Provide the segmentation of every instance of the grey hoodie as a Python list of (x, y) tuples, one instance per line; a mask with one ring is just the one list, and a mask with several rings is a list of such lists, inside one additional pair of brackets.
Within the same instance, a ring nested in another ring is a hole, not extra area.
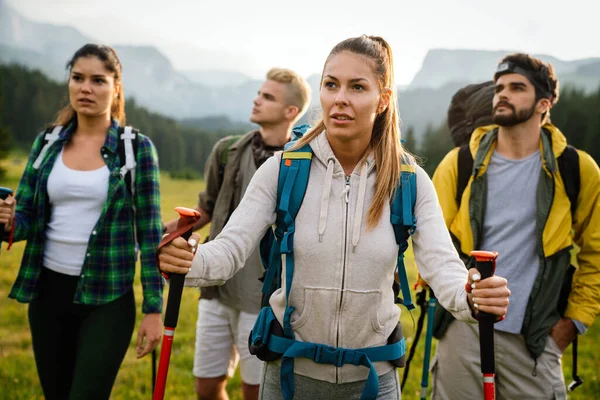
[[(398, 251), (390, 218), (389, 205), (384, 210), (380, 222), (374, 229), (367, 229), (367, 215), (374, 193), (376, 174), (373, 155), (357, 165), (347, 184), (343, 169), (335, 157), (324, 132), (310, 143), (314, 153), (306, 194), (296, 219), (296, 231), (294, 239), (295, 269), (289, 303), (295, 309), (291, 317), (292, 327), (297, 340), (324, 344), (336, 347), (359, 348), (385, 345), (400, 316), (400, 308), (395, 304), (392, 286)], [(186, 278), (186, 286), (204, 286), (222, 283), (236, 273), (259, 243), (267, 228), (274, 224), (278, 176), (281, 157), (280, 152), (263, 164), (254, 176), (240, 204), (221, 233), (216, 239), (198, 248), (192, 267)], [(432, 182), (424, 170), (417, 166), (417, 199), (415, 209), (417, 228), (412, 240), (415, 259), (421, 275), (432, 287), (441, 304), (458, 319), (473, 322), (464, 287), (467, 280), (467, 270), (457, 254), (449, 236)], [(339, 367), (315, 363), (310, 359), (296, 358), (294, 373), (333, 383), (344, 383), (367, 379), (369, 370), (363, 366), (346, 365)], [(269, 300), (276, 317), (282, 324), (285, 307), (284, 289), (278, 289)], [(389, 362), (376, 362), (378, 376), (394, 368)], [(285, 270), (281, 286), (285, 288)]]

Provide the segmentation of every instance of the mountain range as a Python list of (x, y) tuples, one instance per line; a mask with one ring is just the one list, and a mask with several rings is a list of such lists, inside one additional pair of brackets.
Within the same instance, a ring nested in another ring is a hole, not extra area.
[[(239, 124), (246, 126), (251, 110), (251, 103), (262, 81), (250, 78), (244, 71), (209, 69), (176, 70), (170, 60), (157, 48), (151, 46), (114, 45), (123, 66), (123, 79), (126, 96), (134, 97), (137, 103), (157, 112), (194, 124), (199, 121), (223, 122), (226, 126)], [(428, 52), (421, 68), (408, 86), (399, 89), (399, 106), (404, 127), (413, 126), (418, 140), (428, 124), (437, 125), (443, 122), (451, 96), (465, 84), (489, 80), (499, 59), (510, 51), (493, 51), (434, 49)], [(0, 0), (0, 64), (17, 63), (32, 69), (38, 69), (54, 80), (65, 81), (67, 74), (64, 66), (72, 53), (83, 44), (96, 41), (72, 27), (32, 21), (13, 10), (4, 0)], [(590, 58), (572, 61), (563, 61), (548, 55), (536, 55), (544, 60), (552, 62), (562, 85), (573, 85), (587, 91), (596, 90), (600, 84), (600, 58)], [(306, 77), (313, 90), (311, 115), (318, 115), (318, 101), (319, 75)]]

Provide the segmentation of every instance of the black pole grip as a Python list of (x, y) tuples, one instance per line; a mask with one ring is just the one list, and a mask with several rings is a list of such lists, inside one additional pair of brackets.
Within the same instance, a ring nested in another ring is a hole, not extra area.
[[(481, 372), (487, 374), (495, 373), (494, 335), (494, 328), (495, 316), (488, 313), (479, 311), (477, 317), (479, 325), (481, 360)], [(476, 267), (480, 274), (482, 280), (491, 277), (495, 268), (495, 261), (477, 261)]]
[[(10, 194), (11, 196), (13, 192), (12, 189), (11, 189), (4, 187), (0, 187), (0, 199), (5, 200)], [(4, 228), (5, 228), (4, 224), (0, 224), (0, 243), (4, 235)]]
[[(185, 279), (185, 274), (179, 274), (171, 273), (169, 277), (170, 284), (164, 323), (165, 327), (176, 328), (178, 320), (180, 306)], [(189, 239), (194, 229), (191, 229), (180, 236), (186, 240)]]

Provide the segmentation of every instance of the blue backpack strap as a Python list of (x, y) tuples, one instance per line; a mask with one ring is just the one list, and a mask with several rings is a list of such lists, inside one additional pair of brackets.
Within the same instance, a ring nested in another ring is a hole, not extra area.
[(400, 185), (396, 189), (391, 206), (391, 221), (399, 249), (396, 270), (400, 280), (400, 285), (403, 298), (402, 303), (409, 311), (415, 308), (412, 300), (404, 260), (404, 253), (408, 247), (408, 240), (414, 232), (416, 228), (416, 219), (414, 215), (414, 209), (416, 201), (416, 191), (417, 187), (415, 166), (407, 163), (401, 163), (402, 170), (401, 172)]
[(308, 182), (313, 151), (308, 144), (300, 148), (292, 151), (285, 151), (282, 155), (278, 184), (277, 204), (275, 230), (269, 232), (261, 243), (261, 256), (264, 264), (267, 269), (262, 290), (265, 295), (269, 296), (273, 291), (281, 286), (281, 255), (286, 253), (286, 309), (284, 317), (284, 333), (286, 337), (293, 338), (290, 319), (293, 308), (288, 306), (288, 298), (292, 282), (294, 269), (293, 246), (293, 238), (295, 230), (295, 219), (302, 203)]
[[(268, 230), (261, 242), (259, 247), (261, 260), (263, 265), (267, 270), (264, 277), (262, 286), (263, 298), (262, 307), (268, 306), (268, 300), (271, 294), (281, 286), (281, 278), (280, 274), (281, 268), (281, 255), (277, 240), (281, 240), (284, 231), (282, 230), (283, 226), (278, 219), (274, 233), (273, 229)], [(292, 128), (292, 139), (283, 147), (286, 151), (294, 145), (296, 141), (303, 137), (310, 128), (310, 124), (302, 124)], [(282, 156), (278, 186), (278, 200), (277, 204), (279, 205), (282, 188), (289, 170), (288, 168), (283, 168), (284, 161)], [(310, 152), (312, 155), (312, 149), (308, 145), (294, 151)]]
[(281, 381), (282, 395), (285, 400), (292, 400), (294, 391), (293, 371), (283, 367), (289, 365), (293, 366), (293, 359), (299, 357), (310, 359), (317, 363), (324, 364), (331, 364), (341, 368), (345, 363), (369, 368), (369, 373), (364, 390), (361, 396), (361, 400), (377, 399), (379, 383), (377, 374), (373, 362), (386, 361), (402, 357), (406, 352), (406, 342), (404, 338), (395, 343), (382, 346), (356, 349), (337, 348), (321, 344), (306, 342), (301, 342), (276, 336), (271, 336), (268, 346), (270, 350), (282, 354)]
[[(282, 269), (281, 262), (281, 255), (286, 254), (286, 306), (283, 319), (283, 337), (295, 343), (293, 331), (291, 327), (291, 317), (294, 307), (289, 307), (289, 299), (294, 273), (294, 247), (295, 219), (300, 208), (307, 188), (313, 151), (308, 144), (298, 149), (284, 152), (281, 161), (278, 186), (277, 216), (273, 243), (271, 249), (269, 269), (263, 283), (263, 291), (270, 290), (275, 286), (273, 280), (277, 279), (276, 285), (280, 283), (280, 278)], [(294, 358), (283, 356), (281, 365), (282, 389), (285, 393), (285, 398), (290, 400), (293, 396), (293, 380)]]
[[(308, 144), (294, 151), (287, 151), (282, 154), (282, 161), (278, 186), (278, 197), (276, 237), (280, 240), (280, 254), (286, 254), (286, 308), (283, 321), (284, 335), (289, 338), (294, 338), (291, 326), (290, 318), (294, 308), (288, 306), (288, 301), (292, 283), (294, 270), (294, 262), (293, 241), (295, 230), (295, 218), (302, 204), (308, 182), (313, 151)], [(281, 239), (277, 234), (277, 230), (281, 235)]]

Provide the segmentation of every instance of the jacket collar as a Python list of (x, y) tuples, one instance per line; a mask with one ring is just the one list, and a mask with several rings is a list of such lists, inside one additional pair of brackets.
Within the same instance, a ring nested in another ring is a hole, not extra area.
[[(472, 134), (469, 144), (470, 151), (474, 159), (474, 165), (477, 170), (484, 171), (491, 156), (491, 154), (495, 148), (497, 140), (498, 126), (494, 124), (477, 128)], [(556, 172), (556, 158), (560, 156), (567, 146), (567, 141), (563, 133), (555, 126), (550, 123), (546, 123), (542, 128), (540, 144), (540, 153), (543, 159), (543, 163), (550, 172)], [(481, 153), (480, 148), (485, 151)]]

